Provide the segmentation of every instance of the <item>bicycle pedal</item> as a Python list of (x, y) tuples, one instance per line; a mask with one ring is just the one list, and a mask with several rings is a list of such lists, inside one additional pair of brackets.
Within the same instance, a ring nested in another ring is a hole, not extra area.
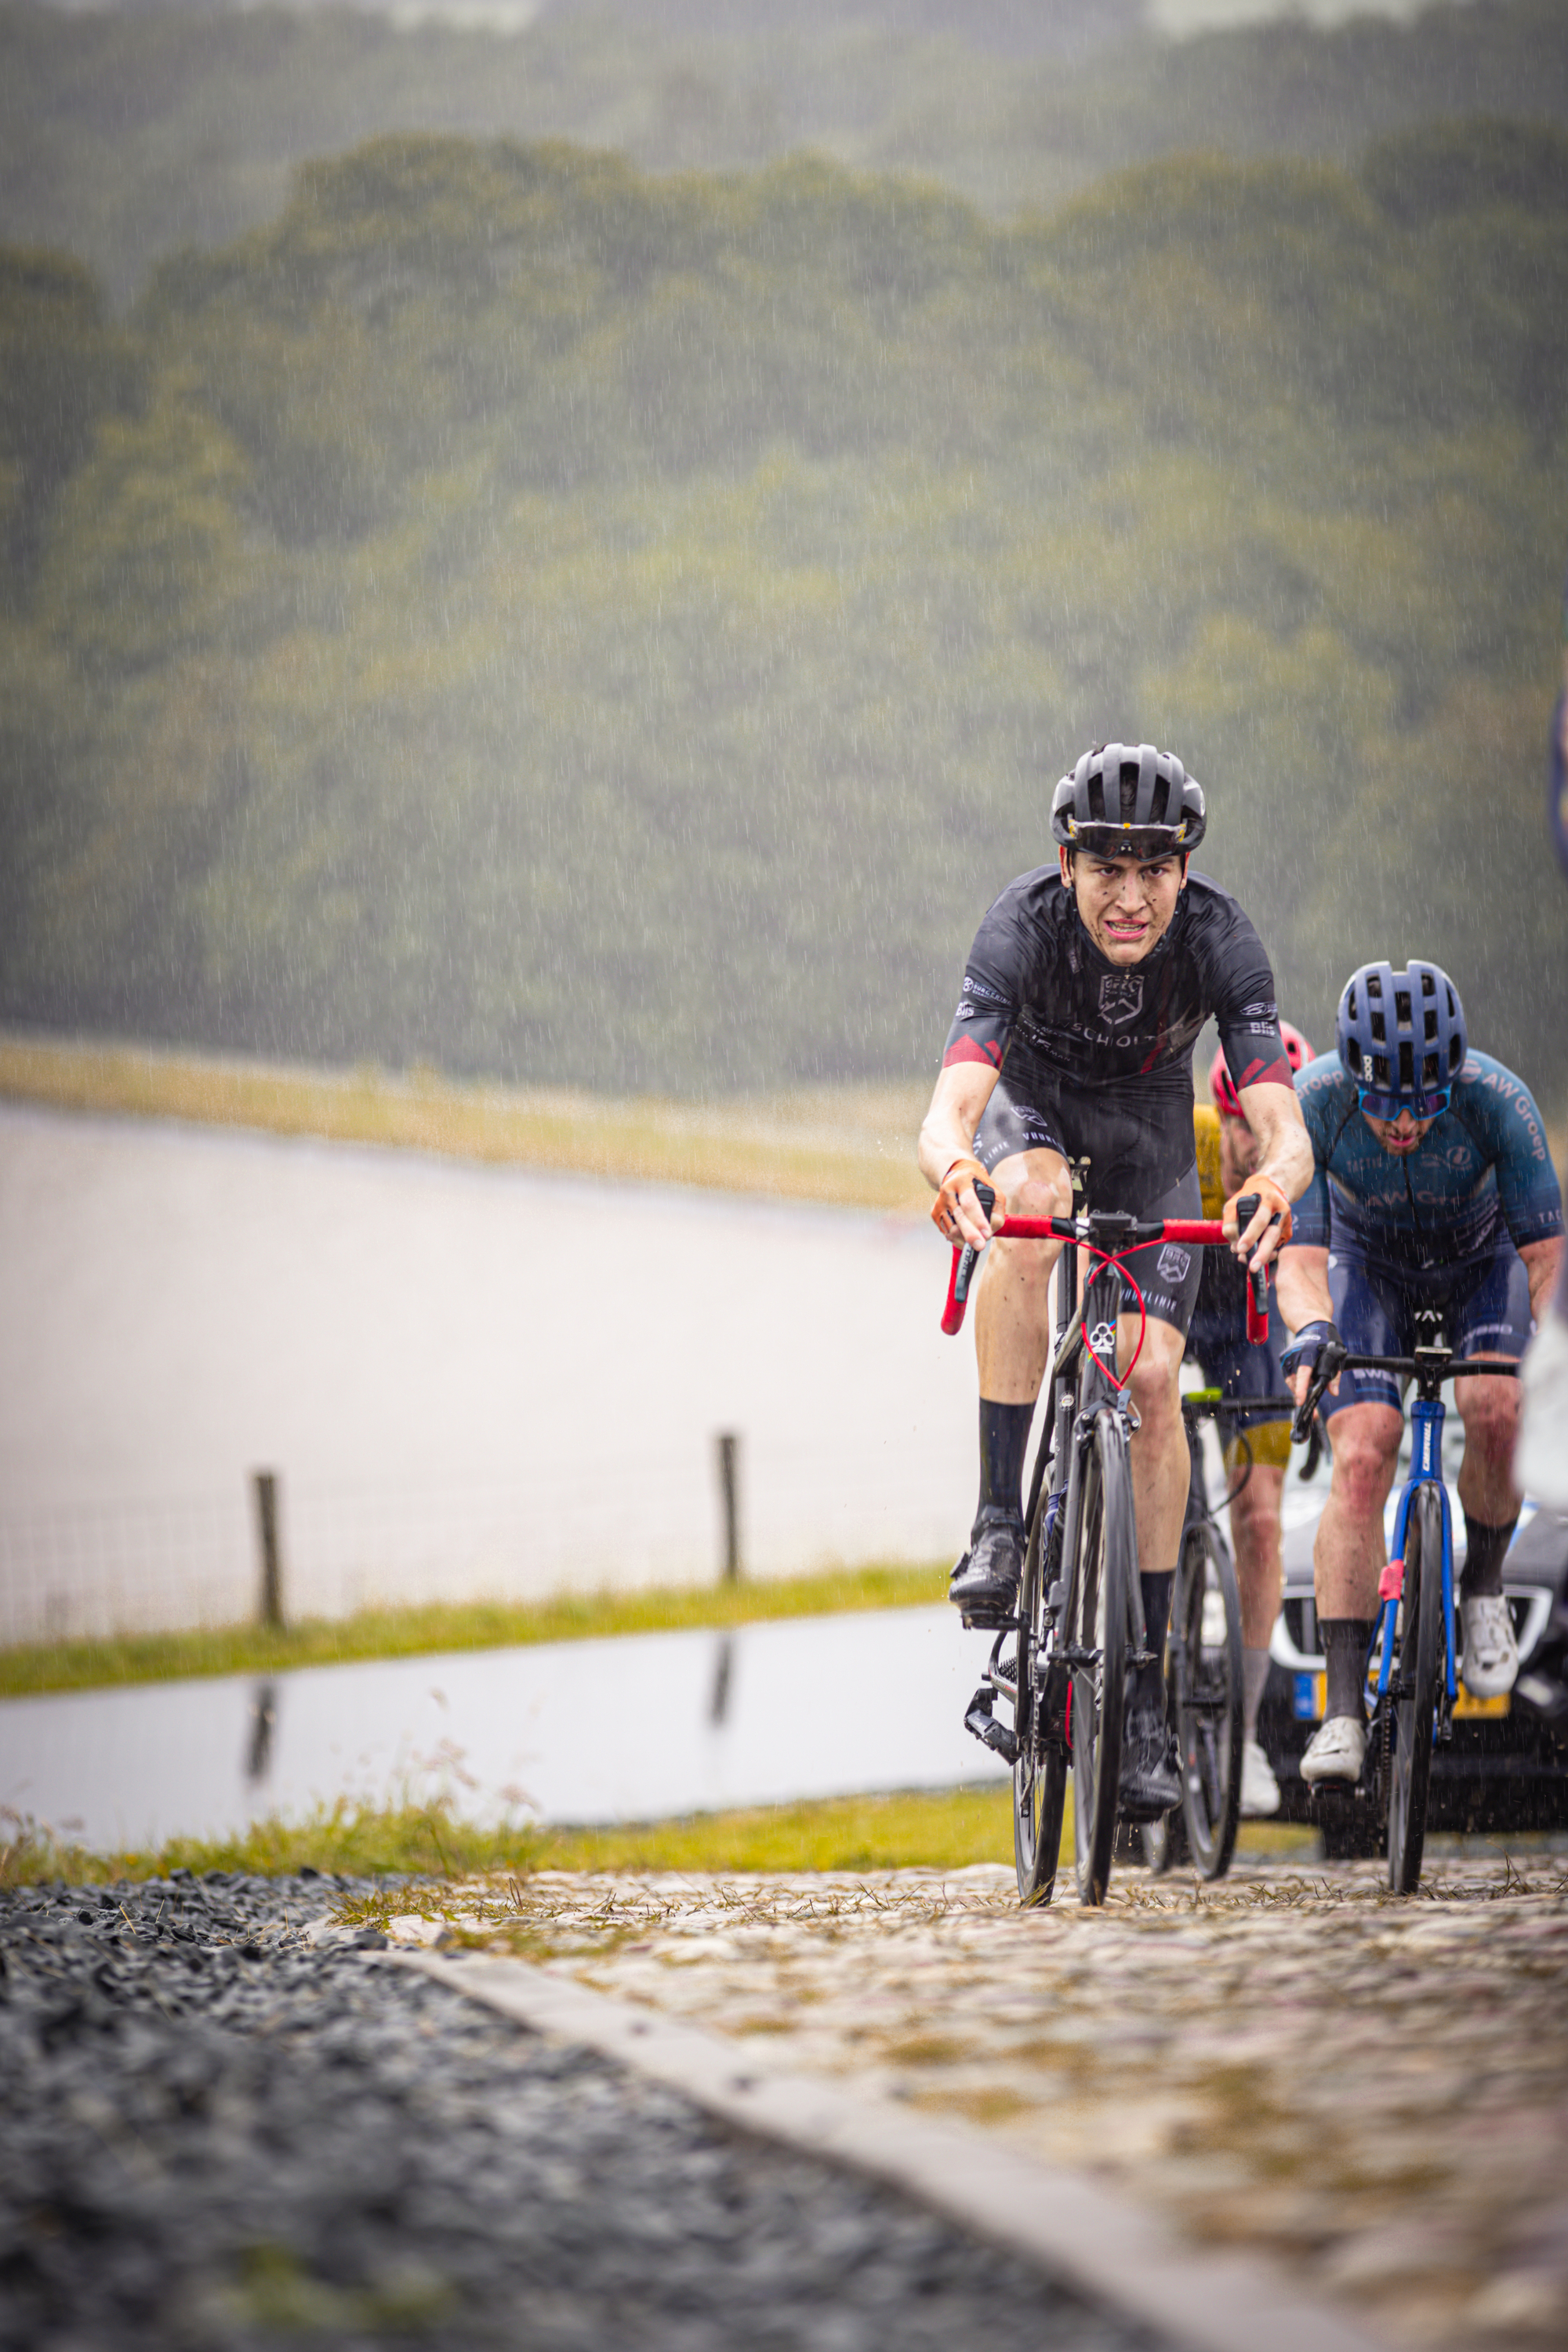
[(1011, 1766), (1016, 1762), (1017, 1744), (1015, 1732), (994, 1720), (993, 1713), (994, 1695), (988, 1686), (983, 1685), (973, 1695), (964, 1717), (964, 1727), (985, 1746), (1002, 1757)]

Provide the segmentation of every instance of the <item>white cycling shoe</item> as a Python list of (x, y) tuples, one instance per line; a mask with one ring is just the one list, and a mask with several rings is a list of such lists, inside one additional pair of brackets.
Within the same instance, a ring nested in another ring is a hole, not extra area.
[(1329, 1717), (1320, 1726), (1304, 1752), (1300, 1769), (1302, 1779), (1310, 1785), (1330, 1780), (1355, 1784), (1359, 1780), (1369, 1738), (1364, 1721), (1352, 1717)]
[(1460, 1601), (1464, 1639), (1460, 1674), (1468, 1695), (1485, 1699), (1502, 1696), (1512, 1690), (1519, 1670), (1519, 1652), (1508, 1600), (1501, 1596), (1482, 1596)]
[(1243, 1747), (1239, 1811), (1242, 1818), (1254, 1819), (1270, 1817), (1279, 1810), (1280, 1790), (1268, 1759), (1258, 1739), (1247, 1739)]

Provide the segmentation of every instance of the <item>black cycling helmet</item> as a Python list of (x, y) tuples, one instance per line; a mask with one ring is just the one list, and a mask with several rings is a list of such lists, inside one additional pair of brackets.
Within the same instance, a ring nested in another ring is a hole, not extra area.
[(1101, 856), (1131, 856), (1146, 862), (1192, 851), (1202, 839), (1206, 823), (1205, 796), (1197, 782), (1186, 773), (1180, 759), (1148, 743), (1133, 746), (1110, 742), (1083, 754), (1071, 774), (1063, 776), (1056, 787), (1051, 804), (1051, 833), (1059, 845)]

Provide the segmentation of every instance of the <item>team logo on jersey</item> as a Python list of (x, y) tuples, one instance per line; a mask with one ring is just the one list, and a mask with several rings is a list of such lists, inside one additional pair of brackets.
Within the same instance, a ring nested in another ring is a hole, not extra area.
[(1099, 1006), (1101, 1016), (1114, 1027), (1125, 1025), (1133, 1020), (1142, 1009), (1144, 982), (1142, 975), (1131, 972), (1118, 972), (1102, 976), (1099, 995)]
[(1184, 1284), (1188, 1275), (1192, 1261), (1190, 1253), (1180, 1245), (1168, 1244), (1162, 1247), (1157, 1262), (1157, 1274), (1173, 1286)]

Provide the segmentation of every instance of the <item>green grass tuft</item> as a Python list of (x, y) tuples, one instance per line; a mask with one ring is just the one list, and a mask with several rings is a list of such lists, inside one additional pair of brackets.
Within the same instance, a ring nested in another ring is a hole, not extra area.
[(408, 1874), (447, 1880), (504, 1869), (525, 1872), (536, 1865), (542, 1837), (534, 1827), (476, 1830), (439, 1805), (380, 1811), (351, 1806), (341, 1801), (297, 1823), (270, 1819), (255, 1823), (240, 1835), (220, 1839), (176, 1838), (154, 1849), (100, 1853), (63, 1843), (29, 1822), (9, 1823), (7, 1842), (0, 1843), (0, 1886), (58, 1882), (75, 1885), (162, 1877), (179, 1867), (197, 1874), (214, 1869), (260, 1876), (289, 1875), (308, 1868), (325, 1875)]
[(531, 1644), (644, 1632), (733, 1626), (753, 1622), (929, 1603), (945, 1597), (949, 1568), (884, 1564), (760, 1582), (563, 1595), (536, 1602), (475, 1601), (366, 1611), (342, 1621), (309, 1620), (279, 1631), (251, 1624), (43, 1643), (0, 1651), (0, 1697), (224, 1675), (268, 1673), (311, 1665)]

